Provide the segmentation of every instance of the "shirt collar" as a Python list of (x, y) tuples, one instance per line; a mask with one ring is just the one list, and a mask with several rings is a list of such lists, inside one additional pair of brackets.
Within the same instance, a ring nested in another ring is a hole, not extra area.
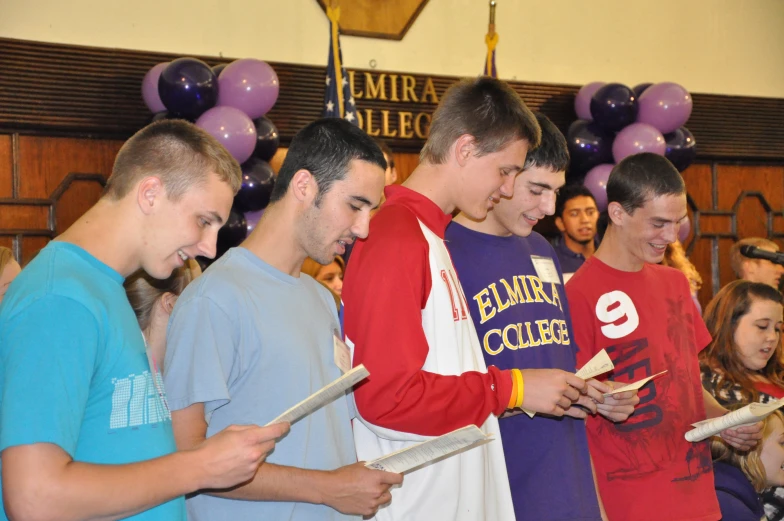
[(384, 192), (386, 199), (385, 205), (399, 204), (409, 209), (431, 230), (443, 239), (447, 225), (451, 222), (452, 218), (451, 214), (446, 214), (431, 200), (425, 196), (406, 187), (399, 185), (390, 185), (385, 188)]

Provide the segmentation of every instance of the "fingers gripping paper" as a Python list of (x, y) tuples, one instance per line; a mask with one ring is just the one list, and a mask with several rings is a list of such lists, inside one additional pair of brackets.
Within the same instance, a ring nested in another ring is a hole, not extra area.
[(365, 467), (374, 469), (397, 473), (405, 473), (428, 463), (442, 459), (464, 449), (476, 447), (493, 440), (491, 436), (487, 435), (474, 425), (470, 425), (433, 439), (426, 441), (387, 455), (373, 461), (366, 463)]
[[(602, 349), (578, 371), (574, 374), (578, 377), (586, 380), (610, 371), (615, 368), (612, 361), (604, 349)], [(528, 416), (533, 418), (535, 412), (526, 409), (522, 409)]]
[(726, 429), (755, 423), (763, 419), (784, 405), (784, 399), (765, 404), (757, 403), (750, 404), (742, 408), (714, 419), (706, 420), (696, 423), (697, 427), (685, 433), (685, 439), (690, 442), (698, 442), (718, 434)]
[(279, 423), (288, 422), (292, 424), (319, 409), (342, 395), (356, 384), (368, 376), (370, 372), (361, 364), (347, 372), (341, 377), (327, 385), (318, 391), (289, 409), (267, 424), (268, 425)]

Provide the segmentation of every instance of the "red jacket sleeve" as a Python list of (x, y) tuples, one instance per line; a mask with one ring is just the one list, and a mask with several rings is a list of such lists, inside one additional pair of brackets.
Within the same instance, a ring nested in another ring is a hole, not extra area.
[(404, 206), (392, 205), (384, 208), (372, 219), (369, 237), (354, 247), (346, 274), (342, 296), (344, 303), (344, 324), (346, 337), (354, 346), (353, 364), (364, 364), (370, 373), (369, 378), (357, 387), (354, 394), (358, 411), (365, 420), (375, 425), (396, 431), (430, 436), (441, 435), (469, 424), (482, 425), (491, 413), (500, 414), (506, 409), (512, 390), (511, 375), (492, 366), (487, 373), (473, 371), (457, 376), (446, 376), (421, 370), (430, 350), (422, 324), (422, 311), (426, 304), (432, 283), (428, 255), (429, 248), (414, 214)]

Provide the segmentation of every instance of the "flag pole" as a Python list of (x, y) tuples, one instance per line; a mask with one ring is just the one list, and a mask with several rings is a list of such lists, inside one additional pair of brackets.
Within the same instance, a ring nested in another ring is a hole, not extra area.
[(499, 37), (495, 30), (496, 0), (491, 0), (489, 3), (489, 15), (488, 32), (485, 38), (487, 48), (487, 52), (485, 68), (485, 75), (497, 77), (497, 72), (495, 62), (495, 51)]

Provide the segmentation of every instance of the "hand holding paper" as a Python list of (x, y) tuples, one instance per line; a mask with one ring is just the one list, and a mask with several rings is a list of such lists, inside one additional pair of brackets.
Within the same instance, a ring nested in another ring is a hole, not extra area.
[[(598, 353), (574, 375), (581, 380), (586, 380), (607, 372), (614, 368), (613, 364), (611, 360), (604, 349)], [(531, 417), (535, 416), (535, 412), (560, 416), (570, 409), (572, 405), (580, 399), (579, 393), (573, 397), (564, 393), (565, 397), (569, 398), (570, 402), (567, 404), (565, 400), (561, 399), (555, 408), (548, 411), (539, 410), (528, 404), (528, 400), (524, 400), (524, 404), (523, 411)], [(526, 388), (526, 398), (533, 385), (544, 385), (537, 380), (529, 384), (528, 373), (532, 371), (544, 371), (546, 370), (523, 370)], [(585, 383), (578, 383), (578, 380), (571, 379), (571, 383), (567, 382), (571, 386), (576, 387), (580, 392), (585, 388)], [(566, 375), (573, 376), (559, 370), (552, 369), (547, 371), (557, 371)], [(560, 381), (553, 380), (552, 384)], [(567, 392), (571, 391), (567, 388)]]
[(759, 403), (753, 403), (717, 418), (702, 421), (697, 423), (697, 427), (684, 434), (686, 440), (692, 442), (698, 442), (720, 433), (728, 429), (732, 429), (736, 427), (757, 423), (776, 410), (784, 406), (784, 399), (765, 404)]

